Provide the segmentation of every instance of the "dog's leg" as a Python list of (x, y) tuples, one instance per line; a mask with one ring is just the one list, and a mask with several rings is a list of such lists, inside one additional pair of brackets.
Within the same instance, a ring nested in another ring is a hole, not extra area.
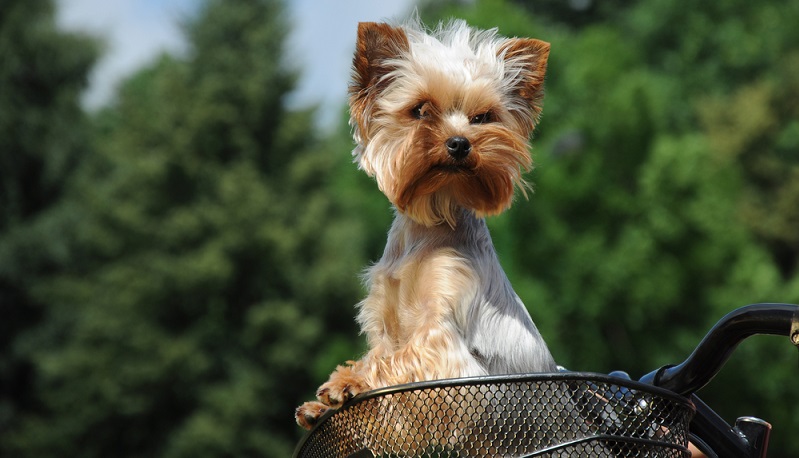
[(371, 350), (360, 360), (338, 366), (327, 381), (317, 391), (318, 403), (306, 403), (297, 410), (297, 423), (308, 428), (327, 408), (338, 408), (358, 394), (376, 388), (426, 380), (467, 376), (486, 375), (486, 371), (470, 352), (463, 338), (469, 307), (476, 295), (477, 276), (467, 261), (451, 249), (441, 249), (421, 259), (414, 259), (391, 271), (376, 266), (371, 273), (370, 295), (360, 304), (359, 320), (368, 339)]
[(470, 352), (464, 338), (469, 318), (469, 309), (476, 300), (479, 280), (469, 261), (452, 248), (440, 248), (409, 259), (399, 265), (390, 262), (388, 267), (376, 266), (372, 269), (370, 294), (362, 304), (358, 319), (369, 340), (371, 350), (362, 361), (363, 365), (359, 371), (370, 386), (377, 387), (427, 380), (485, 374), (485, 370)]

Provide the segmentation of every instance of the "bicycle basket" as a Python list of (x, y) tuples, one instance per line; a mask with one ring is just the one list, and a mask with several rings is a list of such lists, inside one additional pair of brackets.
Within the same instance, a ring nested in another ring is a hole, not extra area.
[(384, 388), (362, 394), (338, 410), (328, 412), (297, 446), (294, 458), (459, 457), (688, 457), (688, 426), (694, 413), (694, 406), (690, 401), (671, 392), (633, 381), (599, 374), (581, 373), (552, 373), (468, 378), (432, 381)]

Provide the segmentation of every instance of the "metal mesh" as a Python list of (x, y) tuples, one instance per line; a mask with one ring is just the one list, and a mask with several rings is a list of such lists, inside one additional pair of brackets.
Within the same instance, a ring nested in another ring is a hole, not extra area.
[(686, 399), (651, 386), (604, 375), (568, 373), (476, 378), (426, 382), (382, 389), (362, 395), (340, 409), (325, 416), (298, 446), (295, 454), (296, 458), (441, 457), (674, 457), (687, 458), (688, 426), (694, 412), (693, 405)]

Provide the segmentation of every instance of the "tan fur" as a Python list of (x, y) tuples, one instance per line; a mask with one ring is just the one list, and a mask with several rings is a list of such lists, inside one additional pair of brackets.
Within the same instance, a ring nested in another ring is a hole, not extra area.
[[(383, 257), (366, 272), (368, 295), (359, 305), (358, 321), (370, 347), (362, 359), (339, 366), (317, 392), (317, 400), (298, 407), (295, 419), (308, 429), (327, 408), (337, 408), (361, 392), (381, 387), (425, 380), (505, 373), (555, 370), (555, 363), (521, 301), (513, 291), (497, 260), (483, 217), (498, 214), (511, 206), (515, 188), (525, 189), (522, 174), (533, 166), (527, 144), (541, 109), (542, 88), (549, 45), (535, 39), (504, 39), (494, 32), (471, 29), (460, 21), (429, 33), (416, 23), (399, 27), (365, 22), (359, 25), (350, 95), (351, 121), (357, 146), (354, 153), (359, 166), (376, 180), (379, 187), (397, 209)], [(456, 157), (446, 143), (455, 137), (467, 139), (469, 150), (463, 157)]]

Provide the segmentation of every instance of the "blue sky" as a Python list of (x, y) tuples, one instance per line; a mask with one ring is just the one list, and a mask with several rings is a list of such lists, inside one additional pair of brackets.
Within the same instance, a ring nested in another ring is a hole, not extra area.
[[(84, 97), (84, 103), (90, 110), (102, 106), (112, 100), (117, 82), (153, 60), (161, 52), (182, 53), (186, 47), (179, 24), (182, 19), (194, 13), (201, 2), (196, 0), (56, 0), (58, 8), (57, 21), (65, 29), (86, 31), (103, 39), (106, 44), (105, 52), (91, 75), (90, 87)], [(289, 99), (294, 106), (320, 105), (320, 120), (324, 126), (331, 126), (345, 100), (350, 61), (358, 22), (406, 18), (413, 8), (414, 0), (287, 0), (292, 32), (286, 41), (291, 65), (296, 65), (302, 76), (297, 90)]]

